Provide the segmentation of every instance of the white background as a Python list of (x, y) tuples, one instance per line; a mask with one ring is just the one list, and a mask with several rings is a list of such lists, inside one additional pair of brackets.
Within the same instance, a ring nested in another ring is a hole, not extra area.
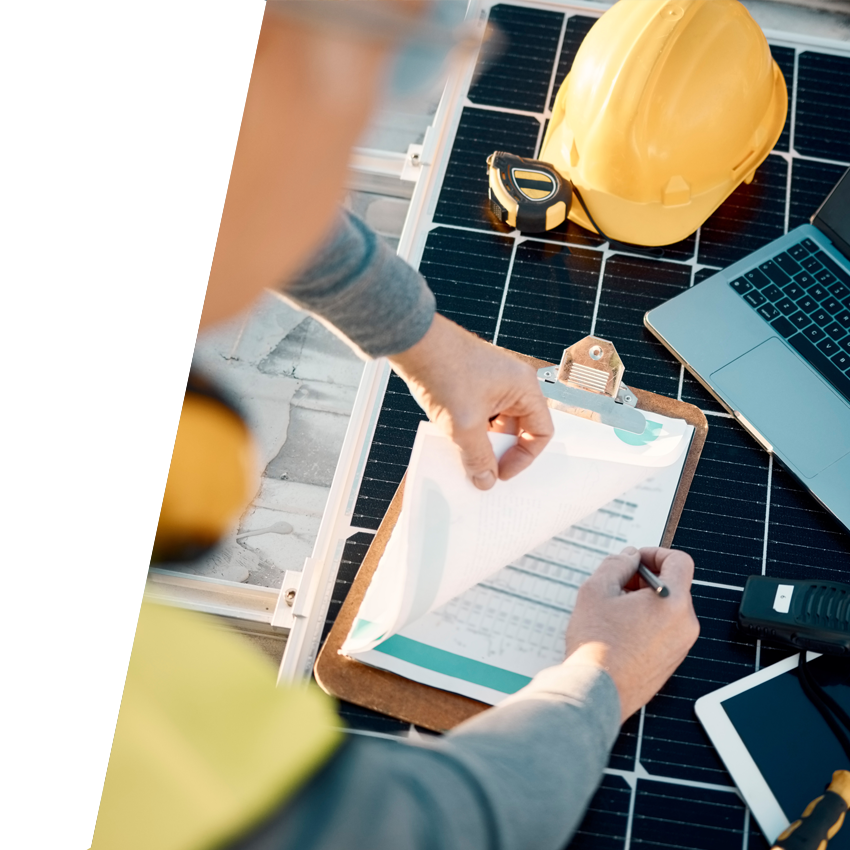
[(91, 841), (162, 495), (264, 6), (262, 0), (151, 0), (134, 3), (48, 0), (4, 4), (0, 16), (0, 323), (2, 330), (2, 634), (3, 813), (0, 817), (0, 847), (85, 849)]

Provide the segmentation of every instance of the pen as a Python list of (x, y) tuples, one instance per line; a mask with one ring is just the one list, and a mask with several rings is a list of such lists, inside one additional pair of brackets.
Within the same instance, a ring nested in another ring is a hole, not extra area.
[(638, 567), (638, 572), (656, 592), (661, 597), (667, 597), (669, 594), (669, 590), (659, 579), (656, 575), (652, 572), (641, 562)]

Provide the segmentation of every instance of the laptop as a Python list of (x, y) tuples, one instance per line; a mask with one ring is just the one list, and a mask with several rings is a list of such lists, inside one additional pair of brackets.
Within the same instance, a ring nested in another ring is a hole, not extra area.
[(772, 452), (844, 526), (850, 528), (850, 174), (848, 170), (810, 221), (646, 314), (645, 325), (768, 452)]

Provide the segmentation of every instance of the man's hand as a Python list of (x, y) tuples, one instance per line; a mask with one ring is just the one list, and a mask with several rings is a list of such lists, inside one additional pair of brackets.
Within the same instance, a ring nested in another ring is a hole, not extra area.
[[(699, 624), (693, 608), (690, 590), (694, 567), (692, 559), (684, 552), (654, 547), (637, 550), (629, 546), (619, 555), (607, 557), (579, 590), (577, 602), (567, 630), (567, 663), (589, 663), (604, 668), (614, 681), (620, 696), (622, 722), (648, 702), (660, 689), (683, 660), (699, 635)], [(640, 561), (659, 576), (671, 591), (668, 597), (660, 598), (635, 571)]]
[[(463, 464), (474, 485), (485, 490), (493, 486), (498, 478), (509, 479), (527, 467), (547, 444), (554, 431), (550, 414), (533, 369), (516, 358), (485, 342), (437, 313), (426, 336), (407, 351), (389, 358), (393, 367), (405, 381), (414, 397), (432, 421), (442, 428), (460, 448)], [(518, 443), (505, 453), (498, 464), (486, 434), (492, 421), (497, 429), (518, 434)]]

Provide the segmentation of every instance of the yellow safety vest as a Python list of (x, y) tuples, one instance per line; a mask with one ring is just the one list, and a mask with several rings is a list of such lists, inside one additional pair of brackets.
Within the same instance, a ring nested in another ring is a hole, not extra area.
[(342, 737), (332, 701), (314, 687), (276, 688), (274, 665), (244, 638), (218, 626), (205, 616), (144, 602), (136, 634), (91, 850), (205, 850), (226, 844), (262, 821), (326, 761)]

